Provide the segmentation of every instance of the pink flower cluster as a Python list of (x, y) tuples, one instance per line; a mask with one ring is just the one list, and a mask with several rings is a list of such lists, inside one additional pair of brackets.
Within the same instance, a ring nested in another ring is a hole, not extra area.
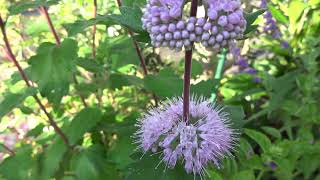
[(146, 6), (145, 12), (142, 18), (143, 27), (149, 32), (152, 44), (156, 47), (168, 47), (177, 51), (181, 51), (183, 47), (187, 50), (191, 48), (193, 43), (200, 43), (209, 50), (219, 50), (219, 49), (227, 46), (235, 40), (242, 37), (244, 30), (245, 32), (246, 22), (243, 15), (243, 11), (241, 8), (241, 4), (239, 0), (210, 0), (204, 1), (205, 6), (208, 7), (206, 17), (197, 18), (195, 17), (190, 17), (187, 19), (183, 19), (183, 15), (182, 11), (184, 4), (184, 0), (149, 0)]
[(205, 166), (207, 166), (209, 162), (213, 162), (219, 168), (219, 160), (227, 154), (230, 154), (235, 138), (235, 132), (230, 128), (230, 124), (227, 113), (223, 112), (223, 109), (219, 108), (210, 102), (209, 100), (192, 98), (190, 102), (190, 118), (188, 124), (182, 120), (183, 110), (183, 101), (181, 98), (177, 98), (164, 103), (161, 107), (150, 110), (146, 115), (139, 120), (137, 125), (139, 128), (135, 135), (138, 145), (145, 153), (150, 150), (154, 153), (163, 151), (163, 160), (169, 168), (174, 168), (179, 159), (184, 163), (184, 167), (187, 173), (190, 173), (203, 175)]

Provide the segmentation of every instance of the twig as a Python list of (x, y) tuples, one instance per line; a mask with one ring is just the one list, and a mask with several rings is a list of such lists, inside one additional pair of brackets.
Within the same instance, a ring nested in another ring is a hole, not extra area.
[[(132, 31), (128, 30), (129, 32), (129, 34), (133, 41), (134, 46), (140, 61), (141, 66), (143, 70), (144, 76), (147, 76), (148, 75), (148, 71), (145, 63), (145, 60), (142, 53), (137, 41), (133, 38), (134, 35)], [(158, 100), (155, 94), (152, 94), (153, 98), (155, 100), (155, 104), (157, 107), (158, 103)], [(122, 5), (121, 0), (117, 0), (117, 3), (120, 8)]]
[[(186, 51), (185, 54), (185, 60), (184, 79), (183, 98), (183, 119), (187, 124), (189, 120), (189, 112), (190, 94), (190, 83), (192, 59), (192, 47), (191, 49)], [(198, 0), (192, 0), (191, 4), (190, 17), (196, 17), (197, 11)]]
[[(17, 68), (20, 74), (28, 87), (32, 87), (32, 85), (29, 80), (27, 76), (20, 65), (13, 53), (10, 45), (8, 40), (5, 28), (5, 23), (2, 19), (1, 14), (0, 16), (0, 26), (4, 41), (6, 50), (7, 51), (11, 61), (12, 61)], [(69, 141), (66, 136), (53, 119), (51, 115), (46, 109), (44, 105), (42, 103), (37, 95), (35, 95), (33, 96), (43, 112), (44, 112), (48, 119), (49, 124), (53, 127), (56, 133), (61, 137), (65, 144), (69, 147), (71, 147)]]
[(5, 150), (9, 152), (11, 156), (12, 155), (15, 155), (15, 152), (10, 148), (4, 144), (1, 144)]
[[(48, 9), (44, 6), (42, 6), (41, 8), (40, 6), (40, 11), (42, 12), (46, 19), (48, 23), (50, 29), (55, 38), (57, 46), (58, 45), (62, 44), (61, 43), (60, 39), (57, 33), (57, 32), (54, 27), (51, 19), (48, 13)], [(86, 102), (84, 97), (81, 95), (79, 95), (82, 102), (85, 108), (86, 107), (88, 106)], [(76, 85), (79, 84), (77, 80), (75, 75), (73, 75), (73, 78)]]
[(43, 13), (43, 14), (45, 17), (51, 31), (54, 36), (55, 40), (56, 40), (56, 44), (60, 45), (61, 41), (60, 43), (60, 39), (54, 27), (50, 17), (48, 13), (48, 11), (46, 7), (45, 6), (41, 6), (43, 7), (40, 7), (40, 12)]

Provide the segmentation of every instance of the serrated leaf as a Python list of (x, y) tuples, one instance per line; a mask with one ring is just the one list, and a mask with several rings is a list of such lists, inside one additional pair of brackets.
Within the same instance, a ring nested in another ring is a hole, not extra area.
[(149, 75), (144, 79), (145, 87), (146, 88), (156, 94), (157, 96), (165, 98), (167, 97), (180, 96), (182, 93), (183, 86), (183, 82), (181, 78), (174, 73), (172, 69), (166, 68), (162, 70), (156, 75)]
[(245, 114), (243, 108), (244, 107), (238, 106), (226, 106), (224, 110), (229, 113), (229, 117), (232, 124), (233, 128), (237, 129), (241, 129), (245, 123), (244, 118), (245, 118)]
[(121, 15), (119, 15), (113, 14), (109, 16), (113, 21), (117, 23), (126, 27), (135, 32), (143, 32), (141, 19), (142, 15), (142, 12), (140, 8), (136, 7), (129, 7), (122, 6), (120, 9)]
[(43, 127), (44, 129), (45, 125), (41, 123), (42, 124), (39, 124), (34, 128), (29, 131), (28, 132), (26, 136), (28, 137), (32, 136), (35, 137), (39, 135), (43, 132)]
[(32, 153), (32, 147), (28, 145), (28, 146), (23, 147), (18, 149), (14, 156), (9, 157), (5, 159), (1, 164), (0, 162), (0, 175), (4, 177), (9, 180), (17, 180), (30, 179), (30, 173), (34, 170), (32, 169), (35, 163), (35, 159), (33, 159), (31, 155)]
[(101, 120), (102, 114), (102, 113), (99, 109), (93, 108), (85, 108), (78, 113), (71, 122), (71, 124), (67, 127), (65, 131), (70, 143), (73, 144), (75, 144), (78, 140), (82, 138), (85, 133), (89, 131), (94, 127), (95, 127), (97, 123)]
[(67, 30), (68, 34), (68, 36), (73, 36), (84, 31), (87, 28), (96, 24), (102, 25), (106, 25), (109, 26), (115, 24), (112, 19), (110, 19), (109, 15), (99, 15), (95, 18), (94, 18), (87, 20), (84, 19), (78, 20), (73, 23), (69, 23), (63, 24), (63, 27)]
[[(180, 161), (178, 162), (177, 163), (174, 169), (169, 169), (167, 168), (165, 172), (165, 166), (166, 166), (164, 162), (160, 163), (161, 159), (158, 155), (154, 155), (152, 156), (148, 153), (143, 156), (143, 158), (139, 159), (135, 162), (129, 165), (127, 170), (128, 174), (125, 179), (128, 180), (139, 180), (143, 179), (162, 180), (168, 180), (179, 179), (188, 180), (199, 179), (201, 178), (192, 174), (187, 174), (183, 167), (182, 166)], [(135, 156), (142, 157), (142, 153), (141, 153)]]
[(13, 109), (19, 106), (27, 97), (35, 95), (37, 92), (36, 88), (31, 88), (31, 87), (23, 90), (23, 92), (19, 93), (10, 93), (4, 96), (2, 101), (0, 103), (0, 119), (8, 113)]
[(107, 160), (104, 155), (104, 148), (98, 145), (95, 145), (83, 150), (78, 154), (75, 154), (72, 158), (71, 163), (71, 167), (74, 172), (75, 172), (75, 176), (80, 180), (88, 180), (88, 179), (92, 180), (109, 179), (116, 180), (120, 180), (120, 176), (119, 178), (117, 171), (113, 165), (109, 162)]
[(213, 92), (215, 92), (217, 84), (220, 83), (216, 80), (207, 80), (205, 81), (200, 81), (199, 83), (191, 85), (190, 90), (193, 95), (201, 96), (209, 98)]
[(9, 9), (10, 15), (14, 15), (22, 13), (30, 9), (34, 9), (38, 8), (42, 6), (46, 6), (47, 7), (53, 5), (58, 4), (60, 0), (36, 0), (34, 1), (26, 1), (17, 3), (9, 7)]
[(247, 135), (256, 142), (257, 142), (263, 151), (263, 152), (267, 152), (271, 146), (272, 145), (271, 142), (267, 136), (260, 132), (250, 129), (244, 129), (245, 134)]
[(41, 44), (37, 51), (36, 55), (30, 58), (29, 62), (31, 69), (31, 76), (32, 80), (38, 83), (39, 88), (42, 95), (48, 98), (48, 100), (56, 106), (58, 106), (63, 96), (69, 92), (69, 85), (73, 77), (73, 72), (76, 70), (75, 61), (77, 58), (78, 47), (76, 41), (70, 39), (66, 39), (58, 46), (51, 43), (45, 43)]
[(103, 71), (103, 67), (94, 60), (92, 59), (79, 58), (77, 61), (77, 65), (81, 67), (90, 72), (92, 72), (96, 73), (101, 72)]
[(40, 176), (36, 179), (51, 179), (52, 177), (59, 168), (59, 165), (63, 157), (63, 156), (67, 150), (67, 148), (63, 141), (62, 141), (59, 136), (53, 143), (46, 148), (44, 153), (39, 156), (39, 163), (38, 167), (40, 171), (38, 172), (38, 176)]
[(254, 12), (250, 13), (244, 13), (244, 17), (245, 17), (247, 23), (245, 33), (244, 31), (244, 35), (245, 35), (253, 31), (258, 27), (257, 25), (253, 25), (254, 21), (262, 14), (266, 11), (265, 9), (261, 9)]
[(137, 87), (141, 87), (143, 83), (142, 79), (139, 78), (135, 76), (122, 74), (118, 73), (115, 73), (110, 75), (109, 80), (107, 83), (108, 88), (112, 89), (113, 90), (118, 89), (122, 89), (122, 87), (127, 86), (133, 85)]

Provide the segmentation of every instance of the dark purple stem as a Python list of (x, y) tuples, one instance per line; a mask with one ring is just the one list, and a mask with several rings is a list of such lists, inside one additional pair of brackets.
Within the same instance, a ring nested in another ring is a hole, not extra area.
[[(14, 64), (17, 68), (20, 74), (28, 87), (32, 87), (32, 85), (29, 80), (27, 76), (23, 70), (19, 63), (15, 57), (13, 53), (10, 45), (7, 36), (5, 28), (5, 24), (0, 14), (0, 26), (3, 37), (4, 42), (5, 44), (5, 48), (8, 54), (9, 58)], [(46, 109), (37, 95), (34, 95), (34, 97), (40, 108), (45, 114), (48, 118), (49, 124), (53, 127), (55, 131), (61, 138), (68, 147), (71, 147), (67, 138), (67, 137), (59, 127), (53, 119), (51, 115)]]
[(5, 144), (1, 144), (5, 150), (9, 152), (10, 154), (10, 155), (14, 156), (15, 154), (15, 152), (7, 146)]
[[(192, 58), (192, 47), (191, 49), (186, 51), (185, 56), (185, 65), (184, 80), (183, 99), (183, 119), (187, 124), (189, 120), (189, 112), (190, 94), (190, 82), (191, 72), (191, 68), (192, 62), (191, 64)], [(191, 4), (190, 17), (196, 17), (197, 11), (198, 0), (192, 0)]]

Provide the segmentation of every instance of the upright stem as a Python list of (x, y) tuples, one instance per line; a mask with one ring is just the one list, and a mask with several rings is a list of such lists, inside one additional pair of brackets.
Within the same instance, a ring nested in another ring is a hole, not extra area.
[[(186, 51), (185, 56), (184, 82), (183, 97), (183, 119), (187, 124), (189, 120), (189, 112), (190, 94), (190, 79), (191, 73), (192, 51), (192, 47), (191, 49)], [(196, 17), (197, 11), (198, 0), (192, 0), (191, 4), (190, 17)]]
[(43, 7), (40, 7), (40, 11), (42, 12), (45, 17), (51, 31), (54, 36), (55, 40), (56, 40), (56, 44), (60, 45), (61, 41), (60, 43), (60, 39), (54, 27), (50, 17), (48, 13), (48, 11), (46, 7), (45, 6), (41, 6)]
[[(50, 29), (55, 38), (57, 46), (58, 45), (62, 44), (61, 43), (60, 39), (55, 28), (54, 27), (51, 19), (48, 13), (48, 9), (44, 6), (42, 6), (41, 8), (40, 6), (40, 11), (42, 12), (46, 19), (48, 23)], [(85, 98), (81, 95), (80, 94), (80, 98), (85, 108), (86, 107), (88, 106), (85, 100)], [(75, 84), (78, 84), (78, 82), (75, 75), (73, 75), (73, 77)]]
[[(96, 46), (95, 42), (96, 40), (96, 30), (97, 28), (95, 23), (93, 26), (92, 44), (92, 55), (95, 60), (96, 58)], [(94, 8), (94, 12), (93, 17), (96, 18), (97, 16), (97, 0), (93, 0)]]
[[(145, 61), (140, 48), (137, 41), (133, 39), (133, 35), (134, 35), (132, 31), (129, 30), (129, 34), (131, 38), (132, 36), (133, 43), (135, 47), (137, 54), (139, 58), (142, 69), (143, 69), (144, 75), (147, 75), (148, 73), (146, 66)], [(121, 0), (117, 0), (117, 3), (120, 8), (122, 5)]]
[[(7, 51), (11, 61), (12, 61), (17, 68), (20, 74), (28, 87), (32, 87), (32, 85), (29, 80), (27, 76), (23, 70), (19, 63), (15, 57), (13, 53), (10, 45), (8, 40), (5, 28), (5, 24), (0, 14), (0, 26), (4, 41), (6, 50)], [(71, 147), (69, 141), (66, 136), (53, 119), (51, 115), (46, 109), (44, 105), (42, 103), (37, 95), (35, 95), (33, 96), (40, 107), (40, 108), (45, 114), (48, 118), (49, 123), (54, 129), (57, 134), (61, 137), (65, 144), (69, 147)]]
[(5, 144), (1, 144), (5, 150), (9, 152), (11, 156), (12, 155), (15, 155), (15, 152), (7, 146)]
[[(143, 70), (143, 72), (145, 76), (148, 75), (148, 71), (145, 63), (145, 60), (142, 53), (137, 41), (133, 39), (133, 34), (134, 36), (133, 32), (129, 30), (129, 34), (133, 41), (133, 42), (135, 49), (140, 61), (140, 64)], [(158, 106), (158, 100), (155, 94), (152, 95), (155, 102), (155, 105)], [(121, 0), (116, 0), (119, 7), (123, 6), (122, 5)]]

